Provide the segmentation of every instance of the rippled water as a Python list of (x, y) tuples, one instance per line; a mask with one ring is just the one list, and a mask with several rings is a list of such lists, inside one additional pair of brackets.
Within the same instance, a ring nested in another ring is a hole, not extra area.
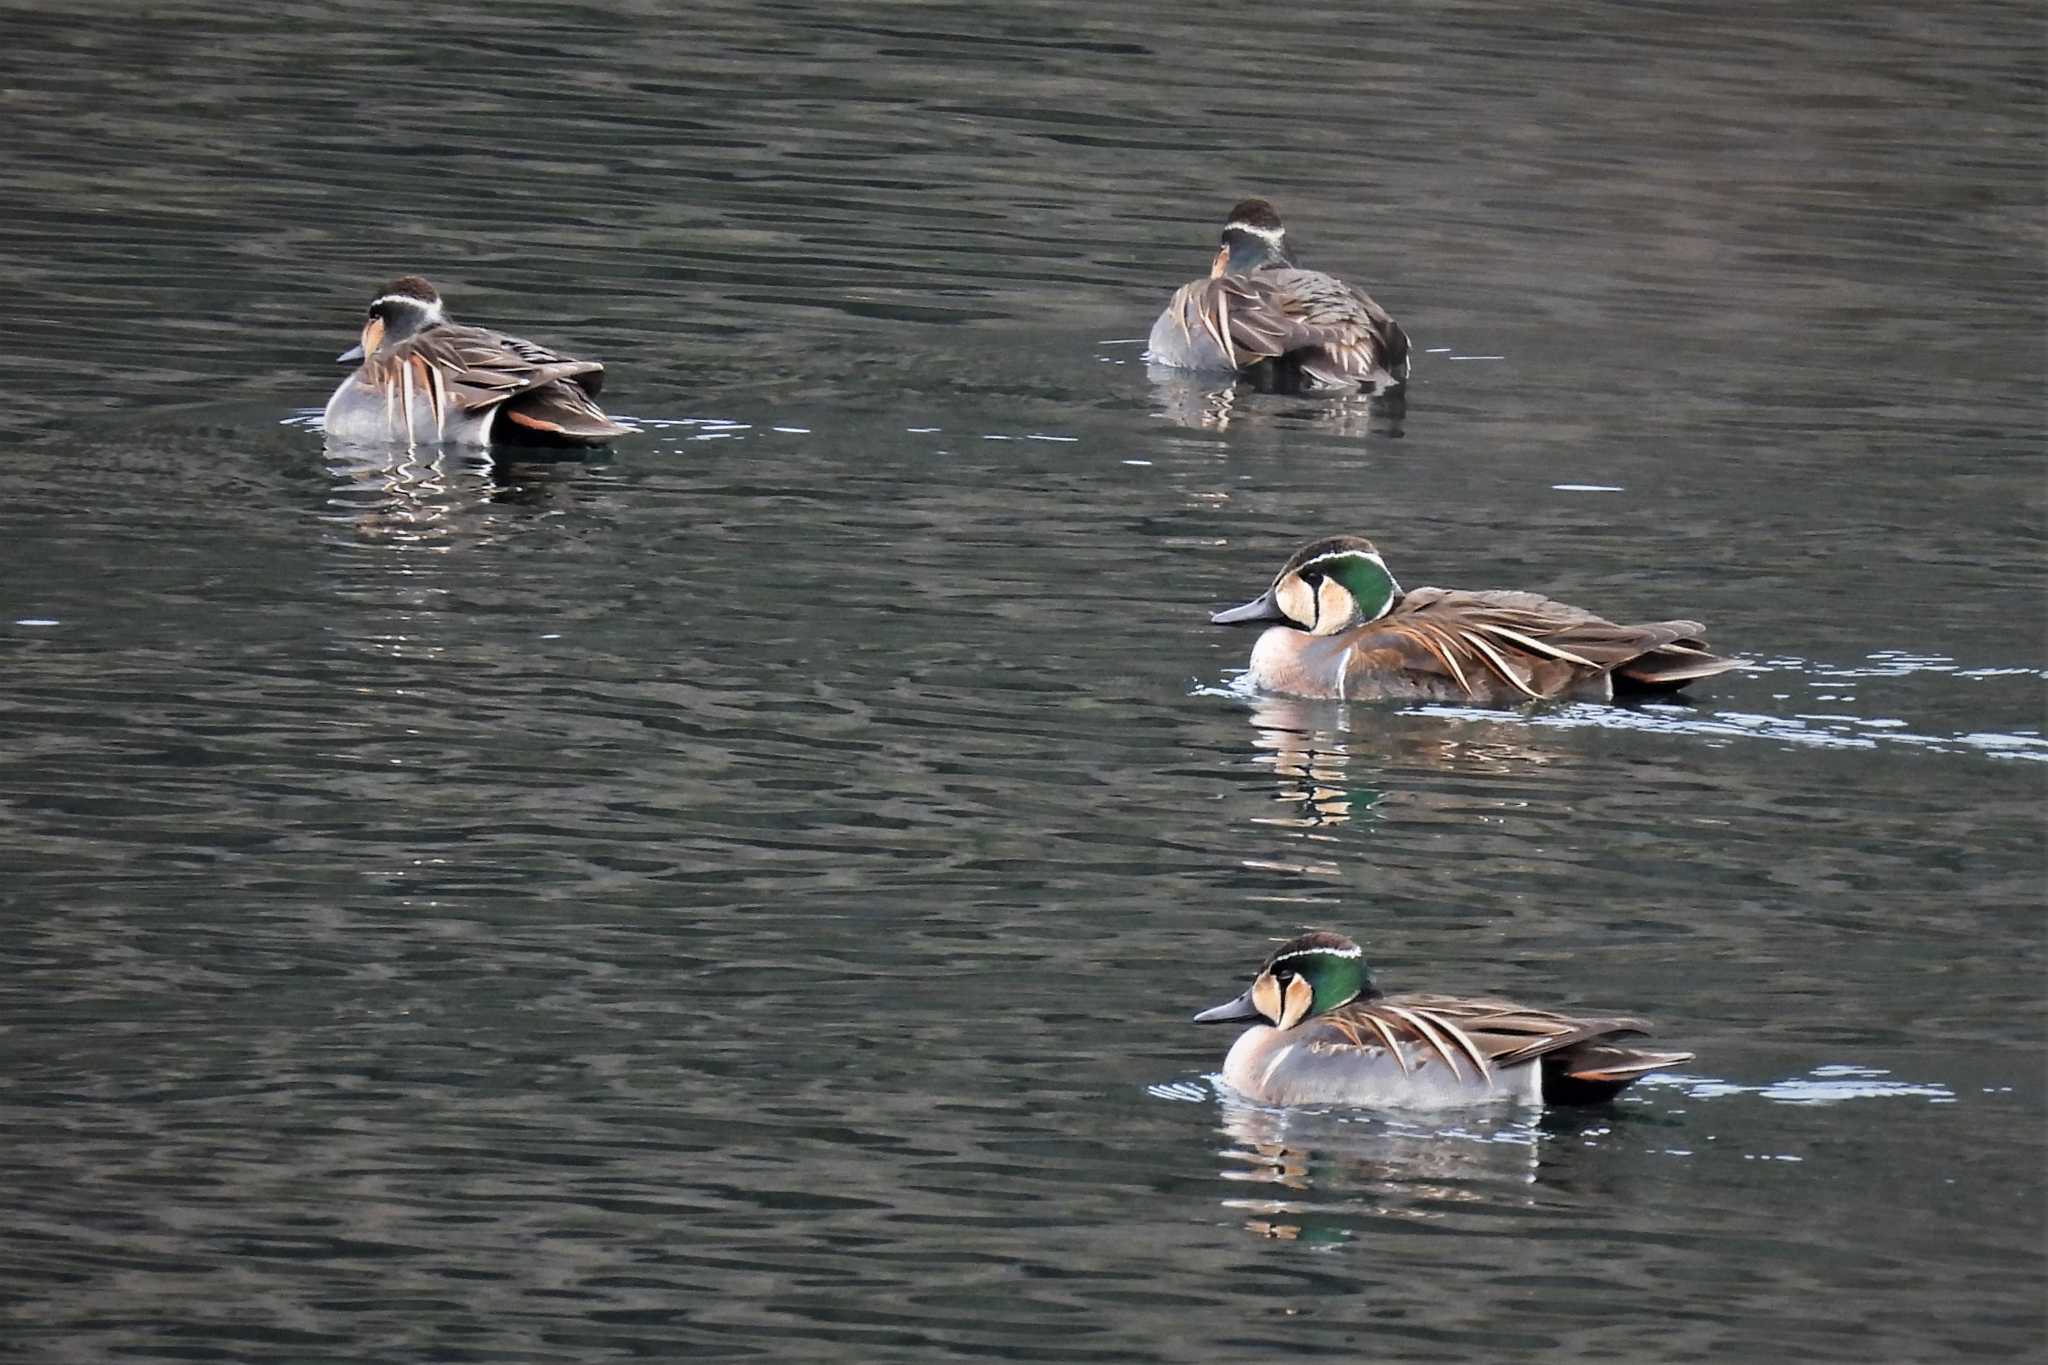
[[(1926, 1359), (2044, 1349), (2044, 825), (2042, 30), (2032, 9), (1432, 9), (1264, 13), (1043, 6), (235, 7), (198, 2), (95, 17), (2, 9), (11, 308), (0, 618), (2, 1357), (39, 1360), (1118, 1359)], [(1620, 614), (1693, 614), (1753, 665), (1676, 705), (1507, 712), (1260, 700), (1236, 685), (1252, 640), (1204, 621), (1259, 588), (1295, 541), (1338, 527), (1374, 535), (1405, 583), (1532, 587)], [(1353, 931), (1390, 987), (1484, 991), (1650, 1017), (1698, 1062), (1599, 1109), (1441, 1118), (1249, 1108), (1216, 1088), (1226, 1037), (1184, 1019), (1238, 989), (1270, 937), (1306, 922)], [(433, 274), (457, 311), (608, 362), (607, 402), (648, 429), (592, 461), (533, 464), (325, 450), (313, 422), (371, 287), (406, 268)], [(1204, 268), (1222, 209), (1248, 191), (1276, 198), (1308, 259), (1366, 281), (1419, 348), (1406, 403), (1308, 402), (1147, 372), (1139, 341), (1170, 287)]]

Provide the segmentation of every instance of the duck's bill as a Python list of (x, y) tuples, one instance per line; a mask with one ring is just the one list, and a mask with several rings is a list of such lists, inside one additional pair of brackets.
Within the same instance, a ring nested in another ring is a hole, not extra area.
[(336, 357), (336, 363), (351, 363), (358, 362), (364, 359), (364, 351), (362, 345), (358, 344), (345, 351)]
[(1288, 619), (1278, 606), (1272, 591), (1268, 590), (1258, 598), (1243, 605), (1213, 614), (1211, 618), (1212, 624), (1230, 625), (1283, 620)]
[(1193, 1016), (1192, 1022), (1201, 1023), (1238, 1022), (1259, 1019), (1264, 1017), (1253, 1003), (1251, 991), (1247, 990), (1240, 996), (1226, 1003), (1202, 1011)]

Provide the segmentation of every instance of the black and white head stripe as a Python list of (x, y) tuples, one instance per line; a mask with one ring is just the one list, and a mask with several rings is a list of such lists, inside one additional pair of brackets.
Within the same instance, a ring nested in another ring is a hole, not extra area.
[(1351, 535), (1336, 535), (1317, 540), (1301, 547), (1290, 556), (1276, 577), (1276, 582), (1292, 574), (1297, 574), (1317, 564), (1349, 557), (1363, 558), (1377, 564), (1382, 571), (1386, 571), (1386, 567), (1375, 545), (1365, 538)]
[(1328, 931), (1312, 931), (1280, 945), (1266, 961), (1263, 970), (1269, 970), (1292, 959), (1322, 955), (1345, 959), (1358, 959), (1362, 957), (1362, 948), (1344, 935)]
[(442, 302), (438, 292), (432, 284), (421, 276), (403, 276), (383, 287), (369, 305), (371, 312), (385, 305), (404, 305), (436, 317), (442, 313)]
[(437, 301), (430, 302), (402, 295), (384, 295), (372, 301), (369, 307), (370, 315), (390, 320), (395, 325), (400, 325), (399, 320), (404, 317), (407, 329), (423, 328), (446, 319), (441, 304)]
[(1341, 947), (1327, 945), (1295, 949), (1279, 953), (1269, 960), (1269, 966), (1297, 958), (1320, 955), (1325, 955), (1348, 959), (1355, 959), (1362, 956), (1362, 949), (1354, 944)]
[(1351, 548), (1324, 552), (1293, 567), (1292, 572), (1301, 573), (1327, 562), (1355, 558), (1364, 559), (1378, 565), (1384, 571), (1386, 568), (1383, 558), (1376, 550), (1366, 550)]
[(1241, 201), (1232, 210), (1223, 233), (1243, 233), (1257, 237), (1278, 248), (1285, 234), (1285, 228), (1278, 214), (1266, 200), (1253, 198)]

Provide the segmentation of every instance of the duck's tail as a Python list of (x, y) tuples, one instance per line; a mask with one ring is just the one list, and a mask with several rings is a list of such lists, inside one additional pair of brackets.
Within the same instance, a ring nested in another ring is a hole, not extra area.
[(1612, 675), (1618, 691), (1672, 691), (1696, 679), (1710, 677), (1746, 666), (1744, 661), (1715, 655), (1708, 650), (1702, 637), (1705, 629), (1700, 623), (1680, 620), (1639, 628), (1651, 634), (1651, 648), (1615, 668)]
[(1677, 1051), (1655, 1051), (1633, 1048), (1610, 1042), (1587, 1041), (1544, 1057), (1544, 1099), (1551, 1104), (1597, 1103), (1608, 1099), (1645, 1074), (1694, 1061), (1695, 1053)]
[(492, 436), (500, 443), (554, 445), (598, 445), (639, 430), (616, 422), (599, 409), (587, 391), (573, 380), (562, 380), (525, 391), (507, 400), (501, 411), (502, 419)]

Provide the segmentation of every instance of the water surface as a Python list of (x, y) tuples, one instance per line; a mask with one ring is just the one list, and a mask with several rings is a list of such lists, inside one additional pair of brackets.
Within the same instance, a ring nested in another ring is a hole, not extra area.
[[(0, 590), (0, 818), (3, 822), (0, 1354), (26, 1360), (1213, 1359), (1927, 1359), (2028, 1356), (2044, 1336), (2043, 711), (2042, 32), (2028, 10), (1551, 9), (1296, 10), (1270, 43), (1220, 11), (975, 6), (233, 7), (197, 1), (130, 15), (4, 11), (11, 318)], [(1528, 587), (1624, 616), (1694, 615), (1753, 665), (1672, 706), (1495, 711), (1258, 700), (1235, 685), (1252, 640), (1204, 621), (1259, 589), (1296, 541), (1335, 528), (1373, 535), (1404, 583)], [(1217, 1091), (1227, 1033), (1185, 1025), (1305, 922), (1358, 935), (1389, 988), (1460, 989), (1650, 1017), (1698, 1062), (1596, 1110), (1437, 1116), (1263, 1111)], [(457, 311), (608, 362), (607, 402), (648, 429), (598, 459), (544, 464), (326, 449), (312, 421), (375, 285), (423, 269)], [(1279, 202), (1307, 259), (1367, 282), (1419, 347), (1405, 407), (1284, 398), (1147, 372), (1138, 342), (1171, 286), (1204, 269), (1223, 210), (1250, 191)]]

